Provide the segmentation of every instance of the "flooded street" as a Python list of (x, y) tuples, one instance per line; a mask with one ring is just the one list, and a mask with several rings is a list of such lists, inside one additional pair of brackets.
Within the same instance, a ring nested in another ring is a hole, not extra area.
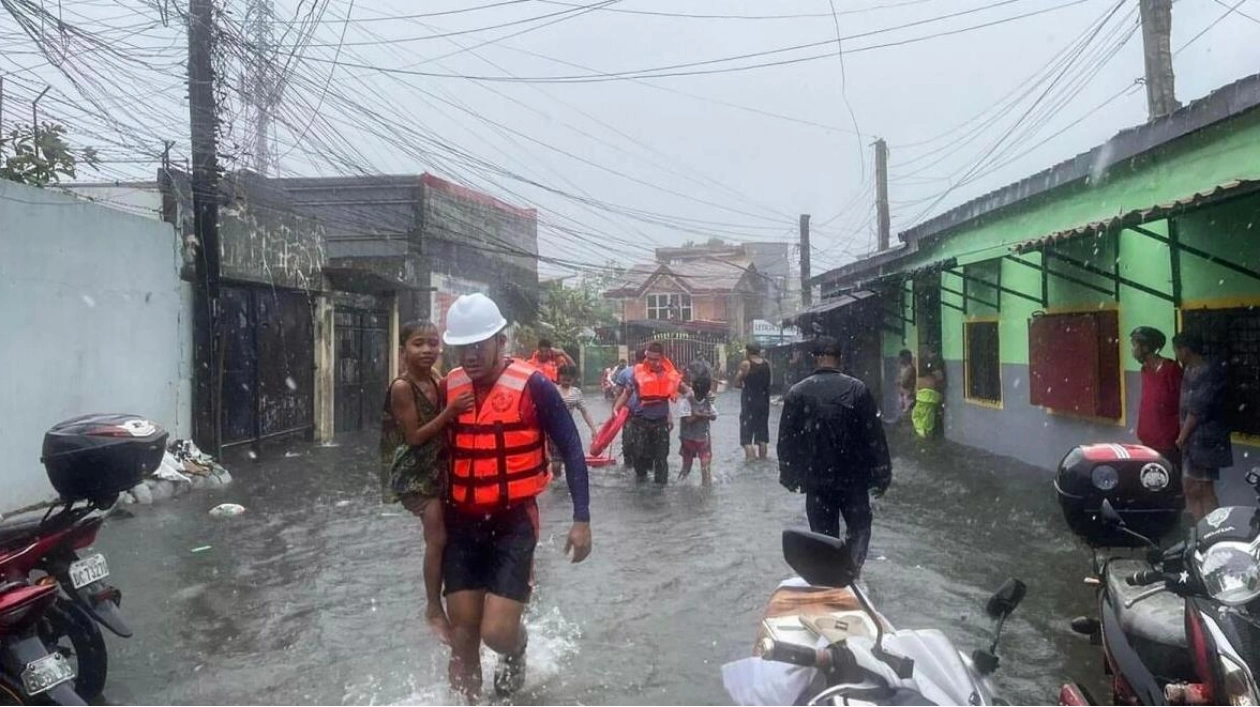
[[(427, 634), (422, 621), (420, 524), (397, 507), (382, 507), (376, 487), (375, 435), (368, 434), (332, 447), (299, 447), (300, 455), (231, 466), (237, 480), (228, 489), (200, 492), (110, 521), (97, 544), (106, 554), (136, 635), (127, 641), (110, 637), (109, 700), (120, 703), (450, 703), (445, 686), (445, 651)], [(748, 655), (767, 596), (790, 571), (780, 557), (779, 536), (783, 527), (804, 525), (803, 498), (780, 488), (774, 462), (746, 464), (736, 443), (738, 395), (722, 396), (715, 431), (715, 486), (701, 488), (698, 475), (661, 489), (618, 467), (592, 470), (593, 555), (583, 565), (568, 565), (562, 550), (571, 508), (564, 484), (555, 484), (542, 499), (543, 531), (537, 554), (538, 591), (528, 619), (531, 631), (529, 680), (517, 703), (727, 703), (720, 679), (720, 664)], [(1080, 581), (1089, 568), (1088, 553), (1073, 541), (1058, 515), (1048, 473), (943, 443), (925, 443), (894, 433), (894, 485), (876, 505), (875, 531), (865, 580), (878, 607), (898, 626), (943, 629), (968, 653), (990, 635), (982, 603), (1007, 575), (1029, 583), (1028, 598), (1007, 628), (997, 682), (1002, 697), (1016, 704), (1051, 702), (1068, 674), (1096, 682), (1099, 651), (1069, 632), (1068, 619), (1089, 612), (1091, 593)], [(213, 519), (205, 511), (227, 500), (247, 506), (245, 516)], [(608, 407), (599, 401), (594, 415), (601, 420)], [(675, 438), (672, 477), (678, 468)]]

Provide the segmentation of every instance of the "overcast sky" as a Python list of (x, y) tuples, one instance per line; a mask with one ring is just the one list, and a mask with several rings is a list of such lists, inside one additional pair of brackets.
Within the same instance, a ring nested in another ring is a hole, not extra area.
[[(545, 273), (573, 272), (614, 259), (623, 265), (650, 258), (651, 247), (709, 238), (795, 241), (798, 213), (813, 214), (815, 272), (868, 253), (874, 245), (871, 141), (882, 136), (889, 143), (893, 232), (1079, 153), (1146, 118), (1136, 0), (833, 0), (800, 0), (424, 0), (275, 1), (280, 23), (307, 17), (310, 34), (280, 26), (274, 35), (282, 63), (295, 46), (308, 45), (290, 64), (276, 128), (280, 175), (430, 172), (539, 210)], [(39, 83), (55, 86), (42, 108), (115, 160), (85, 179), (150, 177), (162, 139), (174, 139), (176, 157), (187, 155), (182, 26), (174, 10), (162, 24), (163, 0), (63, 0), (64, 19), (86, 30), (101, 29), (120, 52), (143, 55), (152, 68), (128, 67), (128, 81), (100, 82), (95, 109), (36, 55), (10, 18), (0, 16), (0, 73), (7, 73), (4, 124), (27, 112)], [(1186, 102), (1260, 69), (1260, 0), (1179, 0), (1173, 7), (1177, 96)], [(250, 152), (250, 115), (239, 106), (239, 75), (228, 94), (229, 151)], [(620, 73), (691, 73), (683, 76), (603, 80)], [(229, 22), (244, 23), (247, 2), (231, 0)], [(749, 65), (786, 61), (777, 66), (731, 71)]]

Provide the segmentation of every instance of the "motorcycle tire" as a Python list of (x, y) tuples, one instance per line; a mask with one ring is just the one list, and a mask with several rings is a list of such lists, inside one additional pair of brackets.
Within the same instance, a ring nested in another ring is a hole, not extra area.
[(8, 679), (0, 679), (0, 706), (5, 707), (20, 705), (26, 704), (20, 689), (10, 683)]
[[(77, 667), (73, 690), (86, 701), (95, 701), (103, 692), (107, 678), (108, 664), (106, 644), (99, 627), (89, 613), (83, 608), (69, 599), (60, 596), (40, 622), (39, 631), (41, 638), (50, 651), (59, 651)], [(69, 646), (64, 645), (65, 641), (69, 641)]]

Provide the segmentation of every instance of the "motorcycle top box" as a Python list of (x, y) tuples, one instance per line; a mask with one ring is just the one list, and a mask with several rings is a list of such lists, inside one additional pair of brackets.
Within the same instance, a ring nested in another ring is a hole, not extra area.
[(1096, 547), (1138, 546), (1139, 541), (1102, 522), (1099, 513), (1103, 500), (1108, 500), (1130, 529), (1156, 541), (1177, 526), (1184, 504), (1180, 472), (1157, 452), (1145, 446), (1126, 444), (1094, 444), (1073, 447), (1059, 464), (1054, 484), (1059, 503), (1069, 528), (1089, 545)]
[(64, 501), (87, 500), (102, 505), (112, 504), (119, 493), (133, 487), (160, 465), (164, 455), (168, 434), (162, 427), (142, 417), (126, 414), (92, 414), (69, 419), (54, 426), (45, 434), (41, 459), (51, 483)]

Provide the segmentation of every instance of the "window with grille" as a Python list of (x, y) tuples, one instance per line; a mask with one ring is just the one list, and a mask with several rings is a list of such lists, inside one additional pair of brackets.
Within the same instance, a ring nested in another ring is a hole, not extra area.
[(1260, 306), (1226, 309), (1208, 309), (1186, 310), (1182, 312), (1182, 330), (1199, 334), (1205, 342), (1205, 354), (1210, 357), (1228, 363), (1230, 399), (1226, 408), (1231, 411), (1231, 428), (1238, 433), (1260, 436)]
[(1000, 367), (998, 321), (978, 321), (965, 323), (965, 366), (966, 398), (973, 400), (1000, 404), (1002, 397)]
[(690, 295), (684, 294), (652, 294), (647, 296), (647, 315), (649, 319), (658, 320), (688, 321), (692, 320), (692, 304)]

